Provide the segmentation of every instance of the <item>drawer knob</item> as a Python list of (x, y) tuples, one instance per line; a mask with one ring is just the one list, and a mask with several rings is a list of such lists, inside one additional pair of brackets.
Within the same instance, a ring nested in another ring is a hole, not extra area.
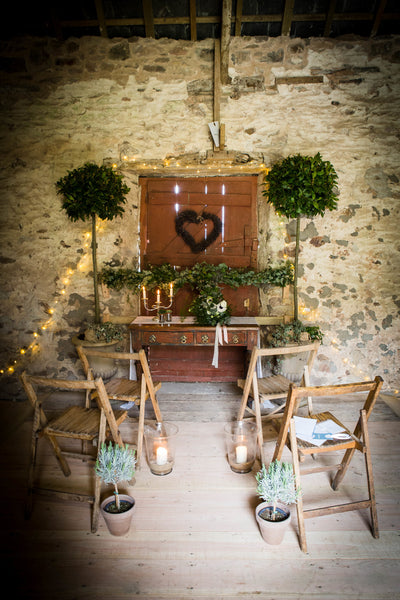
[(235, 344), (239, 343), (239, 338), (237, 334), (234, 334), (232, 337), (232, 342)]
[(207, 343), (209, 340), (209, 336), (207, 334), (203, 334), (201, 337), (202, 344), (203, 343)]
[(149, 342), (151, 343), (155, 343), (156, 341), (156, 336), (155, 334), (151, 334), (149, 337)]
[(187, 337), (186, 335), (182, 335), (180, 338), (180, 342), (183, 344), (185, 344), (187, 341)]

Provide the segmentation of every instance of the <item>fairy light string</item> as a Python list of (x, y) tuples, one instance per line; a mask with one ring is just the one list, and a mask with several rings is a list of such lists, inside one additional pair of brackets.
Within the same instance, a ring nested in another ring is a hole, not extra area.
[[(0, 368), (0, 376), (12, 375), (22, 363), (39, 351), (39, 338), (56, 324), (57, 310), (61, 304), (57, 297), (53, 304), (46, 309), (48, 317), (32, 334), (32, 339), (30, 343), (18, 349), (14, 358), (8, 360), (6, 364)], [(88, 265), (88, 258), (90, 254), (91, 232), (84, 232), (83, 254), (75, 269), (67, 268), (60, 280), (60, 287), (55, 294), (62, 299), (66, 297), (68, 288), (72, 280), (77, 273), (82, 273)], [(354, 363), (347, 356), (340, 359), (345, 369), (365, 380), (370, 380), (370, 375)], [(287, 225), (282, 218), (279, 222), (278, 233), (282, 238), (283, 248), (283, 258), (288, 260), (290, 242), (287, 231)], [(305, 321), (314, 322), (318, 320), (319, 311), (303, 305), (299, 307), (299, 311)], [(324, 346), (327, 340), (333, 353), (340, 354), (339, 341), (328, 333), (324, 333)], [(140, 167), (151, 170), (155, 169), (155, 165), (150, 165), (143, 162)], [(122, 161), (136, 163), (136, 158), (124, 156)], [(104, 222), (100, 221), (95, 228), (100, 233), (104, 228)], [(163, 167), (172, 167), (171, 162), (165, 159)], [(259, 164), (260, 170), (267, 172), (265, 164)], [(400, 394), (400, 389), (395, 389), (391, 391), (395, 395)], [(180, 167), (179, 162), (175, 162), (173, 167)], [(117, 168), (117, 164), (112, 164), (113, 168)]]
[[(91, 232), (88, 231), (83, 234), (83, 252), (81, 257), (75, 268), (68, 267), (60, 278), (57, 289), (55, 293), (56, 299), (50, 304), (46, 304), (45, 310), (47, 317), (32, 333), (32, 340), (28, 344), (23, 346), (16, 350), (14, 357), (9, 359), (0, 369), (0, 376), (13, 375), (18, 368), (36, 353), (38, 352), (40, 347), (39, 340), (46, 332), (52, 330), (58, 322), (57, 314), (60, 307), (60, 301), (67, 296), (67, 292), (72, 280), (77, 273), (82, 273), (90, 266), (89, 262), (91, 242)], [(104, 222), (100, 221), (95, 228), (99, 233), (103, 231), (104, 227)]]

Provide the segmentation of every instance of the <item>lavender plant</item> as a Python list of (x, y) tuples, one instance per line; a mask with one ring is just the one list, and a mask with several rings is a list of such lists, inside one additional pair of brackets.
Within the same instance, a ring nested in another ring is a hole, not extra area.
[(258, 495), (266, 502), (272, 502), (271, 520), (276, 520), (277, 512), (277, 503), (279, 502), (288, 505), (296, 503), (301, 493), (301, 489), (296, 489), (295, 484), (295, 477), (292, 464), (276, 460), (269, 465), (268, 470), (263, 464), (260, 471), (256, 474), (257, 488)]
[(120, 501), (118, 488), (118, 484), (122, 481), (128, 481), (132, 479), (135, 473), (136, 458), (134, 450), (129, 449), (127, 444), (124, 448), (110, 442), (108, 446), (104, 443), (102, 443), (95, 466), (96, 475), (102, 479), (107, 484), (111, 483), (114, 485), (115, 503), (118, 512), (120, 509)]

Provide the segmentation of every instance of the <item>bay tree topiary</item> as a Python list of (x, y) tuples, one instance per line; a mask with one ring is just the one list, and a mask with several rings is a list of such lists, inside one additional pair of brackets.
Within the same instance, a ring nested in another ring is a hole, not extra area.
[(333, 210), (337, 208), (337, 184), (338, 176), (332, 164), (328, 161), (323, 160), (319, 152), (314, 156), (304, 156), (300, 154), (289, 156), (274, 164), (265, 177), (265, 186), (262, 193), (273, 206), (278, 215), (287, 217), (289, 219), (296, 219), (296, 237), (294, 275), (294, 320), (298, 321), (298, 261), (300, 242), (300, 221), (301, 217), (311, 218), (317, 215), (323, 216), (326, 210)]
[(57, 193), (63, 197), (62, 207), (72, 221), (81, 221), (91, 220), (92, 236), (92, 255), (95, 311), (95, 323), (100, 323), (100, 314), (98, 288), (97, 250), (96, 225), (96, 216), (103, 220), (112, 220), (124, 213), (125, 196), (129, 191), (129, 187), (122, 181), (123, 177), (114, 171), (112, 167), (103, 165), (99, 166), (89, 162), (80, 167), (70, 171), (56, 182)]

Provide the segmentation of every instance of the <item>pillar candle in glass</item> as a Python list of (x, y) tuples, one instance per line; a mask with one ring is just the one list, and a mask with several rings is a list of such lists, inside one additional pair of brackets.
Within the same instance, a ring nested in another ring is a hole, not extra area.
[(151, 472), (156, 475), (167, 475), (172, 471), (175, 460), (175, 439), (178, 432), (178, 427), (174, 424), (167, 422), (158, 423), (154, 426), (146, 426), (144, 433), (147, 459)]
[(256, 456), (257, 438), (257, 429), (256, 424), (250, 421), (237, 421), (225, 425), (225, 436), (227, 451), (228, 462), (232, 470), (237, 473), (245, 473), (250, 472), (254, 464)]

